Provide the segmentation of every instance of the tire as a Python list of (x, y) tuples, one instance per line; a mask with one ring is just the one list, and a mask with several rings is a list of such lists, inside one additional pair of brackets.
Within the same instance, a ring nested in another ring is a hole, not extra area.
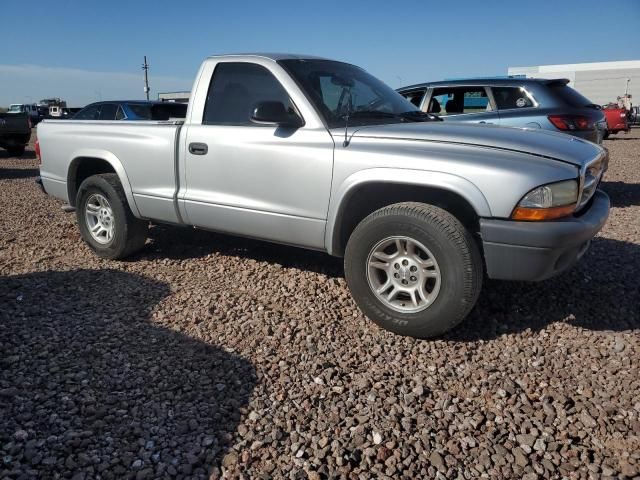
[(18, 157), (22, 156), (25, 152), (25, 146), (20, 146), (16, 147), (11, 147), (7, 148), (7, 151), (9, 155), (14, 157)]
[[(91, 176), (83, 181), (78, 191), (76, 199), (76, 216), (82, 238), (99, 257), (110, 259), (122, 259), (141, 249), (146, 241), (148, 229), (148, 222), (135, 217), (129, 208), (125, 193), (117, 175), (112, 173)], [(93, 227), (104, 234), (95, 236), (90, 231)], [(102, 218), (98, 222), (98, 216), (105, 212)], [(111, 236), (106, 233), (109, 229)], [(100, 223), (100, 228), (95, 224)]]
[[(472, 309), (476, 302), (481, 289), (483, 273), (483, 262), (477, 245), (473, 237), (455, 217), (441, 208), (421, 203), (406, 202), (387, 206), (372, 213), (358, 224), (348, 241), (345, 253), (345, 276), (356, 303), (369, 318), (382, 327), (398, 334), (419, 338), (428, 338), (438, 336), (458, 325)], [(391, 303), (388, 299), (393, 291), (404, 287), (397, 282), (410, 282), (405, 288), (417, 288), (413, 297), (418, 301), (409, 300), (410, 294), (399, 292)], [(390, 280), (394, 289), (385, 291), (380, 295), (375, 293), (374, 288), (383, 288)], [(399, 257), (393, 257), (395, 249), (407, 251)], [(418, 278), (411, 275), (415, 266), (422, 276)], [(402, 258), (408, 258), (408, 263), (404, 266)], [(394, 280), (385, 272), (393, 272)], [(410, 250), (421, 254), (411, 256)], [(376, 264), (375, 268), (370, 266), (370, 261)], [(408, 242), (413, 242), (413, 250)]]

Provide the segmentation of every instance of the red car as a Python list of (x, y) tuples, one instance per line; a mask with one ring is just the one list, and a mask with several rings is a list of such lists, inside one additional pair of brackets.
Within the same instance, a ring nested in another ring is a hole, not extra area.
[(620, 108), (616, 105), (607, 105), (602, 108), (602, 111), (605, 115), (607, 123), (607, 130), (604, 136), (605, 139), (611, 134), (615, 134), (621, 131), (629, 132), (630, 126), (628, 121), (626, 109)]

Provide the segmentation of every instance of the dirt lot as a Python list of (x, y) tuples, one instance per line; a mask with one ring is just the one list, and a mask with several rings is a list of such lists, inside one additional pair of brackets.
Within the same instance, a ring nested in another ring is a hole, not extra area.
[(487, 282), (479, 303), (465, 323), (442, 340), (418, 341), (389, 334), (364, 319), (349, 296), (339, 260), (321, 254), (186, 229), (154, 227), (146, 250), (125, 263), (99, 260), (80, 241), (73, 214), (62, 213), (59, 202), (43, 195), (33, 182), (38, 166), (31, 149), (20, 160), (0, 153), (0, 478), (216, 478), (220, 477), (269, 478), (620, 478), (640, 476), (640, 131), (607, 140), (612, 162), (603, 187), (611, 196), (613, 207), (609, 222), (579, 266), (559, 278), (538, 284)]

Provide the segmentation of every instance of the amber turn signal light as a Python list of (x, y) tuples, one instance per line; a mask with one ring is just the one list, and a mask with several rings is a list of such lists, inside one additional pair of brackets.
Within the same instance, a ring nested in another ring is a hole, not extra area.
[(512, 214), (511, 218), (514, 220), (533, 221), (540, 221), (556, 219), (570, 215), (575, 211), (576, 204), (565, 205), (565, 206), (545, 208), (534, 208), (516, 207)]

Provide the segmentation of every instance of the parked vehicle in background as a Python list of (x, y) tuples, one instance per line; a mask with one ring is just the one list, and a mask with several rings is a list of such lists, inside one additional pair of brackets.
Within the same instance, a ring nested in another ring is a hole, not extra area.
[(80, 107), (69, 107), (71, 108), (67, 108), (63, 109), (63, 117), (66, 118), (73, 118), (78, 112), (82, 110), (82, 108)]
[(630, 125), (628, 119), (628, 111), (624, 108), (619, 107), (617, 104), (611, 103), (602, 107), (602, 110), (605, 115), (607, 124), (607, 129), (604, 138), (608, 138), (611, 135), (621, 132), (628, 132), (630, 129)]
[(170, 102), (156, 101), (105, 101), (91, 104), (85, 107), (72, 117), (76, 120), (168, 120), (171, 118), (185, 118), (187, 109), (187, 104)]
[(491, 124), (503, 126), (534, 128), (566, 133), (586, 139), (596, 143), (601, 143), (606, 129), (606, 122), (599, 106), (594, 104), (570, 87), (567, 79), (539, 79), (510, 77), (498, 79), (477, 79), (431, 82), (401, 88), (397, 91), (423, 111), (441, 116), (446, 121)]
[(640, 125), (640, 106), (633, 106), (630, 112), (629, 117), (629, 123), (632, 125)]
[(22, 112), (18, 113), (10, 113), (0, 113), (0, 148), (6, 149), (10, 156), (20, 156), (24, 153), (25, 148), (29, 141), (31, 133), (31, 125), (29, 117), (26, 113)]
[(484, 127), (436, 121), (389, 87), (354, 65), (319, 58), (259, 54), (210, 57), (203, 62), (194, 85), (185, 121), (111, 122), (76, 120), (43, 121), (38, 129), (41, 183), (46, 192), (74, 206), (82, 238), (101, 258), (123, 258), (144, 247), (149, 221), (198, 227), (344, 255), (345, 277), (356, 301), (368, 317), (393, 332), (421, 337), (437, 336), (459, 323), (473, 307), (480, 292), (484, 268), (491, 279), (542, 280), (570, 268), (586, 251), (592, 238), (602, 227), (610, 210), (608, 196), (597, 188), (609, 161), (606, 150), (594, 143), (548, 131)]
[(25, 113), (28, 115), (32, 125), (36, 125), (41, 119), (37, 104), (11, 104), (7, 112), (11, 114), (21, 113)]
[(57, 118), (62, 117), (62, 108), (64, 107), (56, 106), (50, 106), (48, 112), (50, 117)]

